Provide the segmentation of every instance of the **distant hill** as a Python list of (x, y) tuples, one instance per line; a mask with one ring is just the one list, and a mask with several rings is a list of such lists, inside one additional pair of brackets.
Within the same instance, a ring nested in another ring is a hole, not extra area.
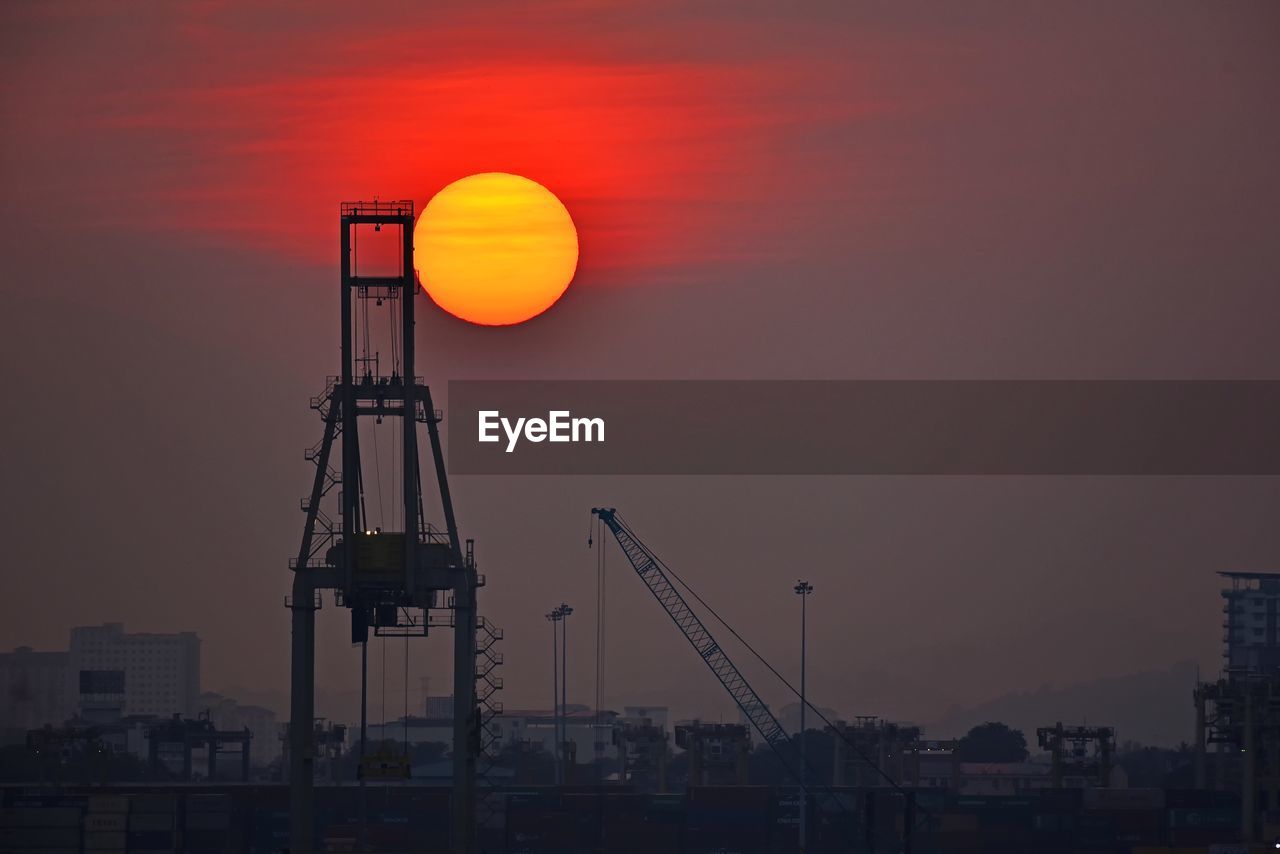
[[(1169, 668), (1063, 686), (1045, 685), (1033, 691), (1013, 692), (973, 706), (954, 706), (938, 716), (916, 711), (923, 701), (904, 697), (913, 686), (894, 685), (879, 692), (902, 695), (901, 712), (887, 713), (890, 717), (920, 722), (929, 738), (949, 738), (963, 735), (973, 726), (988, 721), (1001, 721), (1022, 730), (1035, 754), (1035, 728), (1061, 721), (1068, 724), (1090, 723), (1116, 727), (1118, 742), (1130, 740), (1149, 745), (1173, 747), (1194, 740), (1192, 694), (1198, 672), (1194, 662), (1180, 662)], [(673, 720), (694, 716), (734, 723), (740, 718), (718, 685), (706, 684), (695, 697), (685, 691), (652, 689), (637, 693), (635, 701), (650, 705), (670, 705)], [(333, 691), (318, 690), (317, 715), (348, 722), (359, 719), (359, 695), (357, 690)], [(288, 719), (288, 694), (283, 691), (262, 691), (236, 685), (220, 692), (241, 702), (274, 709), (282, 721)], [(794, 731), (798, 722), (798, 705), (789, 702), (777, 709), (789, 731)], [(371, 720), (379, 713), (378, 703), (370, 702)], [(388, 710), (388, 717), (401, 715), (401, 705)], [(829, 718), (845, 717), (830, 709), (823, 709)], [(858, 684), (866, 684), (870, 677), (861, 677)]]
[(1115, 727), (1118, 742), (1134, 741), (1149, 745), (1170, 746), (1194, 741), (1194, 712), (1192, 697), (1197, 675), (1196, 664), (1181, 661), (1166, 670), (1145, 672), (1060, 687), (1046, 685), (1032, 692), (1011, 693), (972, 707), (953, 707), (937, 720), (924, 725), (929, 738), (948, 738), (963, 735), (972, 727), (986, 721), (1001, 721), (1024, 731), (1030, 748), (1035, 752), (1035, 728), (1061, 722), (1068, 724), (1088, 723)]

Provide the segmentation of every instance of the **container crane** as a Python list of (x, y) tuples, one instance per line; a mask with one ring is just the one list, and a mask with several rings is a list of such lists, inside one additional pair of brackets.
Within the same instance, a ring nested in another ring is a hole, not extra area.
[(590, 511), (611, 531), (628, 560), (662, 607), (730, 695), (754, 728), (771, 748), (779, 753), (789, 739), (784, 729), (670, 580), (661, 562), (618, 516), (614, 508), (594, 508)]

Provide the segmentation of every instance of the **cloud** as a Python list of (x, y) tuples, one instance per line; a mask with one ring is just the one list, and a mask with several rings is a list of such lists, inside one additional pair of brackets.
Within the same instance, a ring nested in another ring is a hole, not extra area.
[[(436, 190), (466, 174), (501, 170), (526, 175), (549, 187), (566, 202), (582, 233), (584, 269), (637, 272), (761, 253), (778, 227), (760, 211), (785, 206), (793, 219), (806, 205), (786, 201), (800, 171), (812, 175), (811, 191), (828, 185), (820, 167), (776, 163), (784, 140), (824, 123), (871, 108), (853, 97), (830, 98), (831, 76), (820, 61), (781, 56), (692, 55), (656, 39), (646, 48), (637, 45), (636, 29), (611, 30), (582, 22), (582, 3), (552, 6), (534, 19), (510, 6), (501, 25), (461, 8), (399, 26), (349, 26), (324, 14), (308, 19), (273, 51), (264, 52), (264, 39), (284, 24), (274, 13), (203, 3), (181, 14), (159, 12), (147, 25), (148, 54), (131, 31), (96, 46), (67, 37), (78, 72), (61, 71), (51, 80), (34, 79), (12, 108), (39, 117), (39, 147), (21, 153), (57, 183), (74, 184), (79, 218), (100, 225), (209, 234), (239, 244), (327, 261), (333, 255), (332, 218), (339, 201), (378, 195), (414, 198), (420, 208)], [(118, 50), (131, 58), (131, 74), (103, 59)], [(53, 111), (37, 109), (65, 93), (74, 109)], [(718, 35), (704, 20), (689, 25), (709, 39)]]

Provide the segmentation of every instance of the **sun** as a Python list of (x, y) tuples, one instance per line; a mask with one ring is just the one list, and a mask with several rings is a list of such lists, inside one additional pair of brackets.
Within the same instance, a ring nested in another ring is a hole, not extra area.
[(425, 291), (443, 310), (473, 324), (494, 326), (518, 324), (543, 313), (561, 297), (574, 277), (578, 259), (577, 231), (567, 209), (553, 193), (535, 181), (513, 174), (493, 172), (470, 175), (446, 186), (433, 197), (419, 216), (414, 232), (415, 266)]

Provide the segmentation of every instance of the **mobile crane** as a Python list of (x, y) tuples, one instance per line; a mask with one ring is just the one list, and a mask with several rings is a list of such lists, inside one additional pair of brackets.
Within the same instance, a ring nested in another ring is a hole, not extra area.
[(598, 517), (614, 536), (634, 569), (679, 629), (730, 695), (765, 742), (780, 755), (782, 746), (787, 743), (788, 737), (784, 729), (667, 576), (661, 562), (618, 516), (615, 508), (592, 508), (592, 515)]
[[(669, 570), (618, 515), (615, 508), (592, 508), (591, 512), (614, 536), (631, 565), (678, 628), (730, 695), (754, 728), (773, 751), (783, 766), (806, 793), (806, 810), (810, 786), (787, 763), (783, 749), (789, 739), (784, 729), (706, 627), (668, 576)], [(902, 853), (911, 854), (917, 822), (915, 792), (906, 790), (877, 767), (841, 729), (837, 729), (818, 712), (819, 717), (831, 727), (834, 735), (843, 741), (894, 788), (904, 793)], [(818, 782), (816, 786), (832, 804), (841, 809), (848, 810), (826, 784)], [(877, 849), (872, 833), (873, 823), (866, 823), (865, 851), (873, 852)], [(924, 819), (933, 820), (931, 814), (924, 812)]]

